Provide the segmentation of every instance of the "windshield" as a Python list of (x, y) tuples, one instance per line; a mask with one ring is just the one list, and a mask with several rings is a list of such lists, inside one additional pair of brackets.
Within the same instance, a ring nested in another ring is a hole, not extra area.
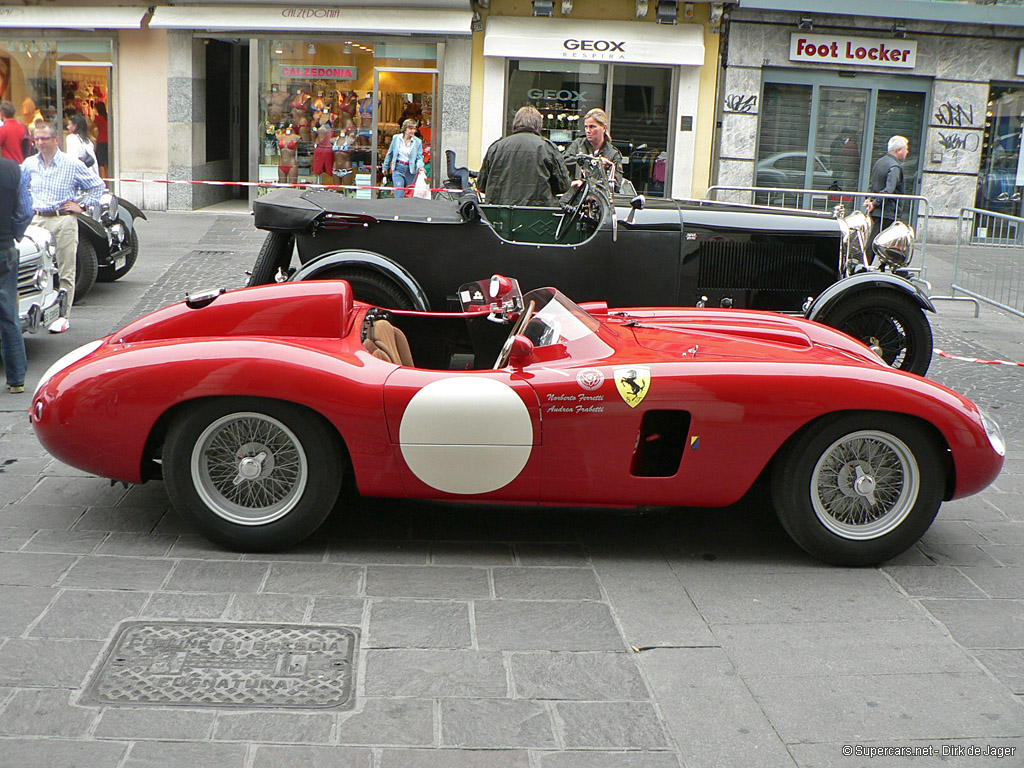
[(600, 322), (554, 288), (542, 288), (531, 291), (524, 296), (524, 305), (528, 307), (532, 301), (535, 306), (534, 312), (522, 332), (537, 348), (564, 343), (573, 357), (607, 357), (614, 349), (599, 337)]

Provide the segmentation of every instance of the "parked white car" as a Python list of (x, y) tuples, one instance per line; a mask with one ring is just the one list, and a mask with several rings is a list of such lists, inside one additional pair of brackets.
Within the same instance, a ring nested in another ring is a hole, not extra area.
[(19, 313), (23, 331), (35, 332), (50, 325), (61, 313), (62, 304), (66, 304), (66, 294), (56, 288), (56, 269), (55, 251), (50, 233), (46, 230), (36, 226), (29, 226), (24, 237), (17, 244), (20, 260), (18, 278)]

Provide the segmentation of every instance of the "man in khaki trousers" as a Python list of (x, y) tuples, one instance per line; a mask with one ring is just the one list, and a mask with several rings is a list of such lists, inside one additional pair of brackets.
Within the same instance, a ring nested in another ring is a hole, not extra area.
[(67, 294), (65, 316), (59, 317), (48, 329), (54, 333), (62, 333), (70, 327), (67, 315), (74, 300), (78, 238), (78, 223), (74, 214), (84, 210), (77, 200), (79, 194), (84, 193), (83, 202), (88, 205), (98, 203), (106, 189), (101, 179), (80, 160), (68, 156), (58, 148), (58, 132), (52, 123), (37, 121), (33, 131), (33, 137), (38, 153), (24, 160), (21, 172), (28, 178), (33, 201), (34, 215), (32, 223), (46, 229), (53, 235), (58, 265), (60, 289)]

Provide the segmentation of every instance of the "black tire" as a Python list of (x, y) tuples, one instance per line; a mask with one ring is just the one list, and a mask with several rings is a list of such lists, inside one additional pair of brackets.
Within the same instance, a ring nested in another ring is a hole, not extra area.
[(96, 246), (90, 238), (80, 230), (76, 258), (75, 295), (74, 301), (76, 305), (82, 297), (87, 295), (97, 281), (98, 273), (98, 259)]
[(203, 401), (189, 408), (170, 427), (162, 450), (163, 473), (169, 495), (179, 513), (198, 528), (208, 539), (237, 551), (269, 551), (287, 548), (310, 536), (328, 516), (338, 496), (343, 476), (343, 456), (337, 438), (316, 415), (293, 404), (257, 398), (233, 397)]
[(137, 232), (133, 229), (130, 235), (130, 248), (126, 256), (126, 261), (124, 266), (118, 269), (111, 267), (100, 267), (98, 271), (97, 280), (100, 282), (112, 282), (119, 279), (129, 272), (137, 261), (139, 250), (139, 242)]
[(414, 309), (413, 302), (405, 291), (391, 279), (374, 270), (349, 267), (336, 267), (317, 274), (308, 279), (344, 279), (350, 283), (355, 299), (380, 307), (392, 309)]
[(911, 298), (891, 290), (865, 290), (826, 313), (821, 321), (875, 348), (880, 349), (882, 359), (892, 367), (924, 376), (930, 364), (933, 348), (932, 330), (922, 308)]
[(279, 232), (269, 232), (255, 261), (250, 278), (247, 285), (252, 286), (274, 283), (280, 270), (289, 268), (293, 255), (295, 242), (293, 234)]
[(940, 447), (921, 425), (906, 416), (882, 413), (854, 413), (813, 423), (792, 439), (774, 461), (771, 474), (772, 498), (779, 521), (794, 541), (809, 554), (829, 563), (844, 566), (868, 566), (884, 562), (905, 551), (921, 537), (934, 520), (942, 500), (945, 476)]

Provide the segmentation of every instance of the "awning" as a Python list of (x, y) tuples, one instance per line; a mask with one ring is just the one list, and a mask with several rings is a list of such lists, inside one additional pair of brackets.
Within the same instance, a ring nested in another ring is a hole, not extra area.
[(661, 25), (649, 22), (587, 21), (569, 21), (562, 19), (491, 16), (487, 20), (484, 44), (484, 55), (516, 58), (699, 66), (704, 63), (703, 27), (695, 24)]
[(100, 29), (139, 29), (148, 9), (143, 7), (79, 7), (5, 6), (0, 8), (0, 28)]
[(189, 29), (196, 31), (255, 31), (303, 33), (342, 32), (410, 35), (471, 35), (472, 13), (467, 11), (345, 8), (330, 6), (298, 5), (281, 6), (222, 6), (156, 7), (149, 28)]

